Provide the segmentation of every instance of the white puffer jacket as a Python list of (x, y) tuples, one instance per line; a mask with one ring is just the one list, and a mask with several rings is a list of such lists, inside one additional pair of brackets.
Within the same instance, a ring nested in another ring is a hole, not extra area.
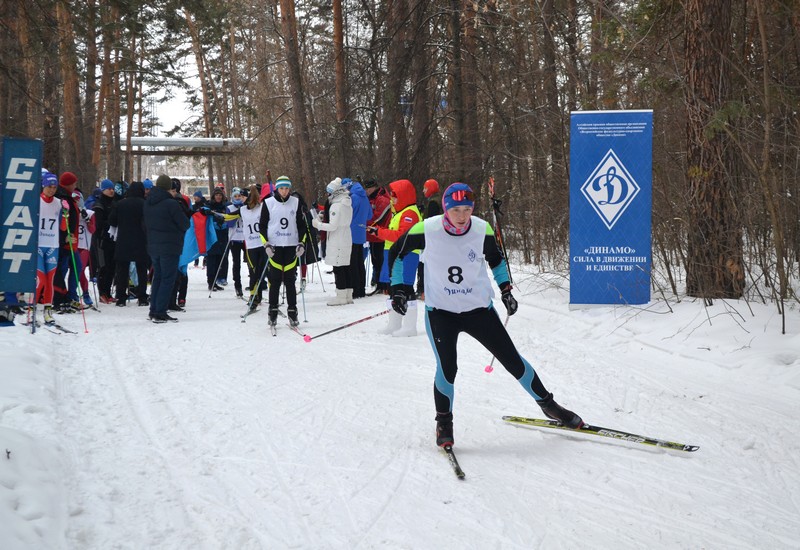
[(351, 198), (347, 189), (341, 186), (341, 178), (336, 178), (327, 187), (330, 205), (327, 223), (315, 218), (312, 222), (317, 229), (327, 232), (326, 243), (326, 253), (325, 262), (329, 265), (335, 267), (349, 265), (352, 247), (352, 240), (350, 228), (353, 212)]

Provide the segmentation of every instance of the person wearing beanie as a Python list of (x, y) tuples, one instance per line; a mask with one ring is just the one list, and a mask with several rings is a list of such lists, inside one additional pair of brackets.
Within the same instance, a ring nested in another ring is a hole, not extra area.
[(165, 191), (169, 191), (174, 188), (174, 181), (168, 175), (162, 174), (157, 178), (155, 186)]
[(494, 294), (487, 271), (487, 265), (501, 291), (501, 300), (509, 317), (517, 311), (518, 305), (512, 294), (507, 265), (497, 244), (492, 227), (483, 219), (473, 216), (474, 192), (465, 183), (454, 183), (446, 189), (443, 195), (444, 214), (430, 218), (416, 224), (390, 249), (389, 262), (394, 264), (392, 268), (392, 309), (402, 316), (407, 312), (407, 298), (403, 290), (402, 263), (416, 250), (425, 249), (425, 279), (427, 286), (425, 305), (426, 328), (437, 362), (434, 384), (434, 399), (436, 414), (436, 444), (441, 447), (452, 447), (454, 443), (453, 428), (453, 403), (455, 378), (457, 371), (457, 338), (464, 331), (482, 344), (515, 378), (542, 409), (545, 415), (571, 429), (579, 429), (583, 424), (581, 417), (556, 403), (530, 363), (519, 354), (493, 305)]
[(352, 247), (352, 238), (350, 228), (353, 212), (351, 197), (347, 189), (342, 186), (342, 180), (337, 177), (327, 185), (326, 190), (329, 196), (330, 208), (326, 210), (328, 221), (323, 221), (323, 214), (312, 220), (313, 226), (319, 230), (327, 232), (326, 241), (326, 263), (333, 267), (336, 287), (336, 297), (326, 303), (330, 306), (335, 306), (353, 303), (352, 296), (353, 289), (350, 266), (350, 262)]
[(276, 181), (276, 191), (264, 201), (260, 216), (260, 233), (263, 239), (268, 262), (267, 279), (269, 283), (268, 300), (269, 300), (268, 321), (270, 327), (275, 327), (277, 320), (281, 284), (285, 287), (285, 296), (287, 304), (287, 315), (290, 325), (294, 327), (299, 325), (295, 282), (298, 262), (304, 256), (307, 229), (305, 216), (299, 198), (291, 194), (291, 182), (287, 176), (281, 176)]
[(192, 195), (193, 203), (191, 209), (193, 213), (200, 212), (203, 208), (207, 206), (207, 201), (203, 195), (202, 191), (198, 190)]
[(149, 305), (147, 291), (148, 272), (150, 264), (150, 260), (146, 248), (147, 241), (143, 221), (143, 212), (145, 201), (144, 185), (140, 182), (132, 182), (125, 197), (119, 201), (109, 216), (109, 226), (116, 228), (117, 235), (115, 250), (116, 274), (116, 306), (123, 307), (127, 305), (129, 294), (129, 284), (128, 286), (130, 264), (134, 263), (137, 276), (136, 280), (135, 293), (140, 307)]
[(93, 262), (96, 267), (98, 291), (100, 295), (99, 301), (104, 304), (110, 304), (116, 301), (110, 294), (114, 279), (116, 266), (115, 261), (115, 254), (116, 244), (114, 239), (108, 232), (108, 219), (114, 206), (118, 201), (114, 189), (114, 183), (109, 179), (103, 179), (99, 186), (99, 194), (93, 207), (95, 224), (95, 232), (92, 246)]
[(50, 172), (42, 173), (41, 181), (42, 189), (40, 196), (38, 243), (37, 281), (35, 299), (35, 303), (41, 302), (44, 306), (44, 324), (50, 324), (54, 323), (52, 307), (54, 296), (54, 280), (58, 262), (59, 240), (59, 227), (67, 221), (62, 217), (62, 203), (54, 198), (60, 181), (58, 177)]
[(228, 249), (228, 225), (224, 218), (228, 205), (223, 188), (215, 187), (207, 204), (207, 209), (203, 212), (210, 216), (205, 223), (213, 223), (217, 240), (207, 251), (206, 275), (209, 291), (222, 291), (227, 284), (227, 276), (229, 265), (227, 257)]
[[(59, 179), (59, 183), (55, 195), (55, 199), (60, 202), (67, 213), (64, 217), (66, 222), (59, 232), (59, 245), (58, 264), (54, 281), (54, 288), (55, 292), (53, 302), (54, 307), (64, 312), (73, 312), (82, 308), (75, 281), (76, 274), (80, 272), (81, 265), (77, 265), (77, 252), (80, 212), (73, 195), (77, 185), (77, 177), (71, 172), (64, 172)], [(75, 256), (76, 261), (73, 265), (73, 256)]]
[[(379, 186), (375, 179), (369, 179), (364, 182), (364, 187), (369, 199), (372, 212), (372, 216), (368, 222), (366, 227), (387, 227), (391, 219), (391, 203), (390, 196), (385, 187)], [(378, 237), (376, 232), (372, 232), (368, 230), (367, 235), (372, 263), (371, 285), (376, 287), (370, 294), (382, 291), (388, 292), (388, 283), (380, 283), (380, 275), (382, 268), (384, 256), (384, 242)]]
[(153, 271), (150, 300), (150, 318), (153, 323), (177, 322), (176, 318), (169, 316), (167, 312), (177, 274), (180, 255), (183, 249), (184, 236), (190, 225), (190, 221), (176, 200), (177, 191), (173, 189), (171, 179), (165, 175), (160, 175), (156, 182), (156, 187), (152, 189), (144, 203), (143, 212), (144, 223), (147, 234), (147, 251), (152, 261)]
[[(414, 186), (409, 180), (398, 180), (389, 184), (393, 215), (387, 228), (369, 227), (368, 231), (373, 233), (384, 241), (384, 259), (380, 276), (380, 281), (388, 287), (391, 282), (391, 273), (388, 259), (390, 247), (415, 224), (420, 221), (422, 217), (416, 203), (417, 198)], [(403, 275), (406, 293), (410, 300), (411, 313), (404, 317), (390, 311), (387, 325), (378, 333), (396, 336), (416, 336), (417, 301), (414, 295), (414, 287), (419, 259), (419, 250), (409, 256), (403, 264), (405, 272)]]
[(153, 181), (148, 178), (147, 178), (142, 181), (145, 194), (145, 198), (149, 192), (154, 186), (154, 185)]
[[(427, 201), (424, 207), (424, 218), (427, 219), (442, 214), (441, 198), (439, 194), (439, 183), (434, 179), (427, 179), (423, 185), (423, 194)], [(424, 302), (424, 266), (421, 259), (417, 271), (417, 294)]]
[(427, 203), (425, 207), (425, 218), (429, 218), (443, 213), (440, 202), (439, 193), (440, 191), (438, 182), (434, 179), (428, 179), (423, 186), (423, 192), (424, 196), (427, 200)]

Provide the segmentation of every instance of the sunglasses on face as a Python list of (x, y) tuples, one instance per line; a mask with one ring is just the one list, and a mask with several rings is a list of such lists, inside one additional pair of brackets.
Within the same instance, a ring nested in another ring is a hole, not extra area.
[(455, 190), (450, 195), (454, 201), (458, 202), (462, 202), (466, 200), (474, 202), (474, 194), (472, 191), (460, 190)]

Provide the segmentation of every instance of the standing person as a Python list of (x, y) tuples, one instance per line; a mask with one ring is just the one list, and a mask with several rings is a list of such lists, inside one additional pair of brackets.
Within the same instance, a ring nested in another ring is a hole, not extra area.
[(326, 263), (333, 267), (336, 289), (336, 297), (326, 303), (330, 306), (335, 306), (353, 303), (352, 297), (353, 291), (350, 268), (350, 260), (352, 249), (350, 226), (353, 210), (350, 196), (348, 192), (342, 185), (341, 179), (337, 177), (327, 185), (326, 190), (328, 194), (330, 207), (327, 211), (327, 222), (322, 221), (322, 215), (312, 220), (313, 227), (326, 232)]
[[(386, 228), (391, 220), (391, 202), (389, 194), (384, 187), (378, 185), (374, 178), (364, 182), (364, 187), (369, 199), (372, 211), (372, 216), (367, 224), (367, 227)], [(376, 233), (367, 230), (367, 239), (369, 243), (372, 265), (371, 284), (376, 287), (375, 291), (388, 291), (388, 284), (380, 282), (380, 275), (384, 258), (384, 241), (379, 238)]]
[(217, 239), (215, 243), (207, 251), (207, 281), (209, 290), (219, 291), (224, 289), (227, 284), (228, 263), (226, 254), (228, 246), (228, 228), (223, 218), (227, 211), (228, 204), (223, 189), (215, 188), (207, 205), (210, 212), (214, 214), (205, 223), (212, 223)]
[(441, 198), (439, 194), (440, 190), (438, 182), (434, 179), (427, 179), (423, 186), (423, 194), (426, 200), (424, 215), (425, 219), (443, 214), (441, 203), (440, 205)]
[[(245, 252), (244, 247), (244, 231), (241, 216), (228, 222), (228, 236), (230, 252), (232, 260), (232, 267), (235, 293), (238, 298), (243, 298), (243, 289), (241, 279), (241, 263), (242, 257)], [(241, 188), (233, 187), (231, 194), (231, 203), (227, 206), (226, 210), (228, 214), (238, 213), (243, 205), (246, 198)]]
[(260, 196), (260, 191), (257, 185), (251, 185), (248, 192), (248, 196), (243, 208), (238, 209), (242, 221), (246, 250), (246, 256), (250, 270), (249, 290), (251, 295), (249, 310), (254, 312), (262, 301), (264, 282), (264, 269), (267, 264), (267, 257), (260, 231), (260, 223), (263, 206)]
[(302, 196), (299, 192), (294, 191), (291, 195), (298, 198), (300, 202), (300, 208), (304, 217), (306, 233), (305, 248), (305, 254), (300, 260), (301, 279), (300, 292), (304, 292), (306, 287), (307, 271), (309, 265), (313, 266), (318, 260), (318, 231), (313, 227), (312, 222), (315, 215), (309, 209), (307, 204)]
[(44, 321), (46, 325), (54, 322), (52, 307), (54, 295), (54, 279), (57, 267), (59, 246), (59, 230), (64, 221), (62, 217), (63, 206), (60, 200), (56, 200), (55, 196), (58, 185), (58, 179), (56, 175), (49, 172), (44, 172), (41, 179), (42, 190), (40, 196), (38, 241), (37, 280), (35, 303), (42, 302), (44, 306)]
[(80, 190), (76, 189), (73, 193), (73, 198), (77, 204), (80, 215), (78, 222), (77, 263), (79, 270), (79, 278), (80, 290), (83, 302), (87, 306), (93, 306), (93, 301), (89, 292), (89, 281), (86, 275), (86, 269), (91, 267), (91, 257), (90, 253), (92, 237), (95, 230), (94, 212), (86, 208), (84, 199)]
[(104, 179), (100, 184), (101, 193), (93, 205), (95, 224), (95, 233), (93, 242), (97, 258), (96, 268), (97, 272), (98, 289), (100, 294), (100, 302), (106, 304), (115, 303), (111, 295), (111, 289), (114, 279), (116, 266), (115, 259), (115, 241), (108, 232), (109, 227), (108, 220), (116, 201), (116, 197), (114, 189), (114, 183), (108, 179)]
[(437, 363), (434, 385), (434, 400), (436, 412), (436, 444), (442, 446), (453, 445), (453, 412), (454, 384), (457, 371), (457, 340), (460, 333), (465, 332), (477, 340), (511, 373), (542, 409), (545, 415), (572, 429), (579, 429), (583, 423), (581, 417), (557, 404), (531, 365), (518, 352), (493, 306), (492, 299), (494, 295), (486, 269), (487, 263), (501, 292), (501, 298), (509, 316), (516, 312), (518, 305), (512, 294), (506, 264), (496, 242), (492, 228), (486, 221), (472, 216), (475, 195), (467, 184), (454, 183), (445, 190), (443, 200), (445, 214), (428, 219), (415, 225), (391, 247), (389, 261), (394, 263), (392, 270), (392, 307), (399, 315), (406, 315), (407, 305), (402, 264), (417, 248), (426, 250), (425, 272), (426, 290), (426, 328)]
[[(188, 289), (188, 265), (179, 265), (168, 309), (170, 311), (184, 311)], [(189, 197), (181, 193), (181, 184), (180, 180), (176, 178), (171, 178), (172, 188), (175, 192), (173, 198), (187, 218), (191, 220), (193, 215), (191, 208), (191, 202)]]
[(77, 184), (77, 176), (71, 172), (64, 172), (60, 176), (55, 198), (63, 203), (67, 211), (64, 216), (66, 221), (59, 233), (59, 244), (60, 242), (58, 265), (54, 282), (54, 306), (64, 312), (73, 312), (81, 307), (75, 279), (78, 275), (77, 256), (77, 245), (79, 225), (79, 211), (76, 203), (72, 196)]
[(168, 315), (167, 310), (178, 270), (178, 264), (183, 245), (185, 232), (189, 229), (190, 223), (184, 212), (174, 198), (178, 192), (173, 188), (171, 179), (163, 173), (157, 179), (155, 187), (149, 193), (143, 208), (144, 219), (147, 235), (147, 248), (153, 264), (153, 279), (151, 287), (150, 318), (154, 323), (163, 323), (169, 321), (177, 322), (177, 319)]
[(144, 185), (140, 182), (132, 182), (125, 196), (116, 206), (109, 218), (109, 226), (117, 228), (117, 235), (115, 255), (116, 267), (116, 305), (122, 307), (127, 305), (130, 264), (134, 261), (137, 278), (137, 283), (135, 291), (139, 307), (149, 305), (147, 290), (148, 275), (150, 264), (150, 259), (147, 252), (147, 237), (143, 221), (145, 200)]
[[(424, 218), (427, 219), (442, 214), (441, 199), (439, 192), (440, 191), (438, 182), (434, 179), (427, 179), (423, 186), (423, 194), (427, 202), (424, 206)], [(417, 272), (417, 294), (419, 299), (424, 301), (424, 269), (423, 260), (421, 257)]]
[(372, 209), (368, 198), (364, 189), (358, 181), (352, 181), (349, 186), (353, 210), (353, 214), (350, 226), (352, 242), (350, 265), (353, 284), (353, 298), (361, 298), (366, 296), (366, 273), (364, 247), (366, 240), (366, 225), (372, 216)]
[[(416, 203), (416, 191), (412, 183), (408, 180), (396, 180), (389, 185), (393, 215), (387, 228), (368, 228), (384, 241), (384, 260), (380, 277), (380, 281), (389, 285), (391, 278), (390, 266), (388, 261), (389, 249), (405, 232), (422, 219)], [(406, 295), (410, 300), (409, 307), (413, 309), (411, 315), (401, 316), (390, 310), (388, 324), (377, 332), (399, 337), (404, 336), (416, 336), (417, 301), (414, 292), (414, 286), (420, 251), (416, 250), (403, 262), (404, 274), (404, 284), (406, 288)]]
[(269, 305), (269, 326), (275, 326), (277, 322), (279, 293), (281, 285), (285, 287), (287, 306), (287, 315), (292, 326), (299, 326), (296, 298), (296, 268), (299, 258), (303, 257), (305, 250), (306, 224), (299, 197), (291, 195), (292, 183), (287, 176), (279, 176), (276, 181), (274, 193), (264, 201), (260, 219), (260, 232), (265, 242), (265, 250), (268, 257)]

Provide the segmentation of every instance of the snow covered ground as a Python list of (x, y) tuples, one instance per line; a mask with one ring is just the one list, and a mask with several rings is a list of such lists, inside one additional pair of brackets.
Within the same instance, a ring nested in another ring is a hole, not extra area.
[[(504, 414), (542, 417), (539, 408), (498, 364), (491, 375), (483, 371), (491, 358), (469, 337), (462, 338), (455, 408), (455, 448), (467, 479), (459, 482), (434, 443), (433, 360), (420, 316), (418, 337), (399, 339), (375, 334), (386, 316), (306, 343), (281, 322), (277, 338), (267, 334), (265, 311), (240, 322), (245, 303), (234, 298), (232, 286), (208, 299), (203, 271), (191, 269), (188, 309), (176, 324), (151, 325), (145, 308), (107, 306), (87, 312), (88, 334), (79, 314), (57, 318), (79, 334), (28, 333), (25, 327), (0, 328), (0, 547), (4, 549), (168, 549), (397, 548), (401, 549), (658, 548), (800, 548), (800, 314), (795, 303), (787, 315), (787, 335), (780, 335), (780, 318), (772, 305), (719, 302), (707, 310), (699, 301), (653, 301), (647, 308), (609, 307), (570, 311), (564, 276), (516, 273), (520, 309), (507, 326), (521, 351), (559, 401), (594, 424), (700, 445), (696, 454), (670, 452), (622, 442), (511, 426), (499, 419)], [(324, 293), (318, 275), (306, 294), (307, 321), (300, 328), (312, 336), (385, 308), (379, 295), (336, 309), (323, 304), (333, 293), (332, 275), (324, 275)]]

